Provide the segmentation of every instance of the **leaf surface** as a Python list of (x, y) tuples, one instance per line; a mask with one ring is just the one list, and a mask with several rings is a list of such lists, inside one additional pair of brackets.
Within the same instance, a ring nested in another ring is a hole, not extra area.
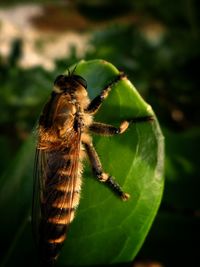
[[(71, 225), (57, 265), (62, 266), (70, 265), (75, 266), (92, 266), (100, 264), (112, 264), (132, 261), (140, 248), (148, 232), (159, 207), (163, 190), (163, 156), (164, 152), (163, 137), (155, 116), (155, 121), (132, 124), (124, 134), (112, 137), (104, 137), (94, 136), (93, 141), (102, 163), (104, 170), (112, 175), (122, 187), (124, 191), (129, 193), (131, 197), (127, 202), (123, 202), (116, 196), (105, 185), (100, 183), (93, 177), (90, 166), (86, 162), (83, 176), (83, 186), (80, 204), (77, 210), (75, 219)], [(31, 229), (27, 214), (29, 213), (32, 193), (32, 170), (29, 163), (33, 159), (34, 143), (29, 141), (24, 147), (28, 157), (21, 153), (8, 176), (1, 180), (2, 185), (7, 191), (0, 189), (1, 199), (1, 208), (9, 203), (8, 217), (4, 222), (5, 229), (4, 237), (7, 243), (1, 266), (10, 266), (19, 263), (23, 266), (34, 266), (36, 254), (31, 236)], [(151, 108), (141, 97), (128, 79), (123, 79), (112, 86), (112, 90), (95, 117), (95, 121), (99, 121), (117, 126), (124, 120), (154, 114)], [(93, 98), (120, 73), (112, 64), (102, 60), (92, 60), (90, 61), (80, 61), (76, 68), (75, 73), (87, 79), (89, 96)], [(15, 197), (18, 196), (24, 205), (17, 204), (17, 221), (15, 217), (13, 225), (12, 205), (16, 207)], [(13, 180), (16, 184), (16, 188), (9, 191)], [(12, 235), (6, 240), (10, 227)], [(21, 175), (16, 174), (18, 169)]]
[[(85, 171), (83, 177), (84, 180), (81, 200), (76, 217), (68, 233), (68, 240), (66, 242), (59, 261), (63, 265), (67, 263), (71, 265), (84, 265), (105, 264), (127, 262), (131, 261), (137, 253), (143, 242), (148, 232), (156, 213), (161, 199), (163, 188), (163, 137), (156, 119), (153, 123), (146, 122), (131, 125), (127, 132), (121, 135), (113, 137), (104, 137), (94, 136), (94, 143), (97, 151), (100, 157), (105, 171), (113, 175), (123, 188), (125, 192), (128, 192), (131, 196), (130, 200), (123, 202), (110, 191), (107, 187), (95, 180), (92, 174), (90, 166), (86, 165)], [(151, 107), (143, 100), (134, 87), (128, 79), (124, 79), (113, 85), (112, 90), (95, 117), (95, 121), (99, 121), (108, 123), (118, 126), (122, 120), (154, 114)], [(75, 72), (83, 77), (87, 80), (89, 94), (91, 99), (95, 97), (98, 93), (118, 75), (119, 71), (111, 64), (102, 60), (79, 61)]]

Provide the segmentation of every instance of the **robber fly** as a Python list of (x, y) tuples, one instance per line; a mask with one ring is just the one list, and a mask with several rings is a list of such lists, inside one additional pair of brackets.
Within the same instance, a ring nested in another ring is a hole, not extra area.
[[(45, 266), (53, 266), (60, 252), (62, 246), (66, 238), (66, 230), (74, 218), (75, 211), (79, 203), (82, 180), (81, 177), (83, 167), (82, 162), (86, 154), (87, 155), (93, 170), (94, 175), (98, 180), (111, 188), (123, 201), (129, 199), (129, 194), (125, 193), (113, 177), (104, 171), (97, 153), (93, 145), (90, 133), (94, 133), (107, 136), (111, 136), (124, 133), (128, 127), (131, 121), (123, 121), (118, 127), (93, 121), (93, 116), (98, 110), (104, 100), (108, 95), (113, 85), (122, 79), (126, 79), (125, 75), (121, 73), (110, 83), (91, 102), (88, 96), (86, 80), (82, 77), (73, 73), (66, 75), (60, 75), (56, 78), (50, 98), (44, 108), (39, 120), (38, 133), (38, 139), (35, 159), (33, 211), (32, 218), (34, 234), (36, 237), (41, 264)], [(147, 121), (152, 118), (148, 115), (147, 117), (137, 118), (133, 120), (134, 122), (141, 121)]]

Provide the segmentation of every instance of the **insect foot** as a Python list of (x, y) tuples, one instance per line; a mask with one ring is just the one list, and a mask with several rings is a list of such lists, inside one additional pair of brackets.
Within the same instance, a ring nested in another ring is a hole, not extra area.
[(127, 201), (130, 197), (130, 194), (126, 193), (123, 193), (123, 195), (121, 197), (123, 201)]
[(127, 121), (123, 121), (120, 126), (119, 128), (120, 132), (120, 133), (124, 133), (127, 129), (129, 126), (129, 122)]

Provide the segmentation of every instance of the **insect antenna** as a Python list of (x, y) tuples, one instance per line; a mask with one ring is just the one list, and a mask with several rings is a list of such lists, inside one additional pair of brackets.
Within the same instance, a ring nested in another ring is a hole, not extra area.
[(71, 72), (71, 75), (73, 75), (76, 70), (76, 69), (78, 65), (77, 63)]
[(70, 70), (68, 69), (67, 68), (68, 76), (71, 76)]

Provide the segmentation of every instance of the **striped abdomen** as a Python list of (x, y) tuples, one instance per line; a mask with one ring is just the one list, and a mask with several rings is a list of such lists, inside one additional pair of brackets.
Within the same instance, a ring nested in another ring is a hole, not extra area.
[(41, 256), (42, 261), (47, 265), (52, 266), (60, 252), (60, 250), (66, 238), (66, 231), (68, 226), (74, 217), (75, 210), (78, 205), (80, 196), (81, 179), (80, 174), (81, 164), (78, 158), (74, 156), (73, 150), (71, 150), (69, 154), (69, 147), (61, 150), (62, 149), (51, 150), (50, 152), (46, 152), (46, 156), (47, 164), (45, 172), (46, 177), (44, 177), (44, 187), (43, 194), (41, 198), (41, 212), (40, 235), (40, 239), (39, 243)]

